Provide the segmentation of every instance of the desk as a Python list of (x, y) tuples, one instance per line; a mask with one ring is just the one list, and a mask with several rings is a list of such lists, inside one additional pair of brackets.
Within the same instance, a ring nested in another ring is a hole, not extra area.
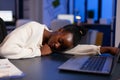
[(59, 66), (72, 56), (68, 55), (63, 55), (57, 54), (53, 54), (49, 56), (38, 57), (29, 59), (14, 60), (10, 60), (10, 61), (26, 74), (23, 78), (15, 79), (11, 79), (14, 80), (116, 80), (120, 79), (120, 63), (118, 63), (113, 74), (109, 76), (107, 75), (101, 75), (89, 74), (77, 72), (73, 72), (63, 71), (58, 70), (58, 66)]

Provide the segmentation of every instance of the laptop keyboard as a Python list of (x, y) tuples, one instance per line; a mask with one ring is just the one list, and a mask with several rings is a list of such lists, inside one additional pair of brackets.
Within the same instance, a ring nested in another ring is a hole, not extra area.
[(85, 62), (81, 68), (83, 70), (88, 70), (101, 71), (104, 65), (106, 58), (107, 57), (101, 56), (93, 56), (91, 57)]

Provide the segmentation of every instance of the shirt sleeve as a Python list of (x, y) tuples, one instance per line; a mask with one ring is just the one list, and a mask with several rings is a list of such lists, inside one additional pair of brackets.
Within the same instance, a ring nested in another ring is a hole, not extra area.
[[(1, 47), (1, 55), (5, 57), (10, 59), (14, 59), (27, 58), (31, 58), (36, 56), (40, 56), (41, 53), (39, 48), (34, 46), (28, 47), (22, 47), (16, 44), (11, 45), (13, 46), (7, 46), (7, 48)], [(35, 53), (36, 53), (36, 54), (35, 55)]]
[(66, 54), (80, 55), (94, 55), (101, 54), (100, 51), (100, 47), (102, 46), (90, 45), (77, 45), (77, 46), (71, 49), (64, 52)]
[[(10, 59), (14, 59), (27, 58), (31, 58), (37, 56), (41, 56), (40, 46), (37, 45), (39, 39), (38, 39), (40, 34), (37, 34), (34, 38), (33, 34), (30, 33), (33, 32), (31, 33), (35, 32), (32, 28), (32, 31), (29, 25), (33, 24), (31, 25), (34, 25), (34, 26), (34, 28), (36, 28), (38, 30), (35, 26), (35, 25), (40, 27), (42, 26), (38, 24), (37, 25), (34, 21), (34, 24), (33, 23), (33, 22), (29, 24), (26, 25), (29, 26), (24, 28), (25, 25), (22, 27), (15, 30), (8, 35), (2, 43), (1, 45), (2, 45), (0, 48), (0, 55)], [(44, 29), (45, 28), (41, 28), (39, 29)], [(26, 44), (27, 42), (27, 46)]]

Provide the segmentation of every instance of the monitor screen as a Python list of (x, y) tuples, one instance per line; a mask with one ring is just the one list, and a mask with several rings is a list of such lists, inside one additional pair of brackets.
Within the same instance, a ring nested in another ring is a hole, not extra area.
[(0, 17), (6, 22), (12, 22), (13, 20), (13, 15), (12, 11), (0, 11)]
[(59, 14), (57, 17), (57, 19), (63, 19), (68, 20), (72, 23), (74, 23), (74, 16), (71, 14)]

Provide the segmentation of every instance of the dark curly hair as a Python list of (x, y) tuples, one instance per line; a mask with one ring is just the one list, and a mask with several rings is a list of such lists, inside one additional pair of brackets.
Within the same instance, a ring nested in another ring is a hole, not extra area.
[(65, 31), (69, 32), (73, 34), (73, 45), (76, 46), (79, 42), (81, 39), (81, 37), (85, 35), (87, 31), (87, 29), (83, 26), (78, 26), (74, 24), (70, 24), (72, 25), (67, 25), (63, 27), (64, 31)]

